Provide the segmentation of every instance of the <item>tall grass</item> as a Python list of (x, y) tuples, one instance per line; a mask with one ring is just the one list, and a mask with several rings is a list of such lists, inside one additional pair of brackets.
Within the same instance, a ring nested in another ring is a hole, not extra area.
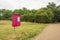
[(0, 40), (28, 40), (28, 39), (33, 37), (42, 32), (42, 30), (47, 26), (43, 24), (32, 23), (28, 22), (21, 22), (21, 26), (16, 27), (14, 32), (14, 29), (11, 25), (11, 21), (0, 21)]

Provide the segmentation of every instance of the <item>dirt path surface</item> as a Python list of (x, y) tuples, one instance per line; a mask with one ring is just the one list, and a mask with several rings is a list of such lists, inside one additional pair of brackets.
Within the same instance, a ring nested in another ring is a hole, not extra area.
[(49, 24), (48, 27), (45, 28), (44, 31), (35, 37), (30, 40), (60, 40), (60, 24)]

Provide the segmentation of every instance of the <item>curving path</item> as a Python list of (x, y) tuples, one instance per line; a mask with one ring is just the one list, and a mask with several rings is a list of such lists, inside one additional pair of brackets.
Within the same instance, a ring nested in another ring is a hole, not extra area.
[(30, 40), (60, 40), (60, 24), (59, 23), (57, 24), (48, 24), (48, 27), (45, 28), (44, 31), (35, 37)]

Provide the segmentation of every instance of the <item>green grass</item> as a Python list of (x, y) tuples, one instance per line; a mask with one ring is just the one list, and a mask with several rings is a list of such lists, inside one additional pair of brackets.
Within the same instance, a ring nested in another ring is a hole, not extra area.
[(0, 40), (28, 40), (28, 39), (33, 37), (37, 35), (43, 31), (43, 29), (47, 26), (44, 24), (40, 24), (27, 22), (21, 22), (21, 26), (16, 27), (15, 32), (14, 29), (11, 25), (11, 21), (0, 21)]

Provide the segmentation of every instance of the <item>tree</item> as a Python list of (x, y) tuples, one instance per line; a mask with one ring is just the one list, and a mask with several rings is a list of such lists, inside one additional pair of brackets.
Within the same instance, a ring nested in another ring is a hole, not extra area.
[(2, 9), (1, 12), (3, 15), (1, 18), (2, 21), (2, 19), (5, 20), (11, 19), (12, 11), (10, 10)]

